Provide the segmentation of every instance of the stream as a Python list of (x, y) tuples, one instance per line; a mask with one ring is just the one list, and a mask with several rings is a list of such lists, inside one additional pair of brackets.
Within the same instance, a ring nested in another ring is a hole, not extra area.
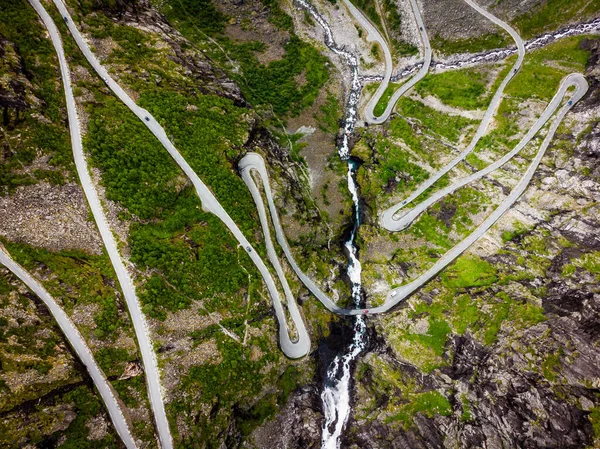
[[(328, 23), (307, 0), (296, 0), (297, 4), (309, 14), (323, 28), (326, 47), (342, 58), (350, 69), (352, 77), (343, 123), (343, 131), (338, 150), (339, 157), (348, 163), (347, 178), (347, 185), (353, 201), (353, 220), (351, 233), (344, 244), (349, 259), (347, 273), (351, 286), (351, 296), (356, 308), (360, 308), (363, 301), (361, 274), (362, 269), (356, 244), (356, 239), (360, 224), (361, 215), (359, 189), (356, 179), (356, 172), (360, 164), (350, 157), (350, 139), (355, 127), (358, 112), (357, 108), (360, 97), (362, 86), (359, 78), (358, 59), (355, 55), (337, 46)], [(328, 366), (321, 394), (324, 417), (321, 449), (339, 449), (340, 439), (351, 412), (351, 400), (350, 396), (352, 376), (356, 360), (367, 346), (367, 328), (365, 316), (355, 316), (353, 324), (353, 337), (347, 349), (338, 354)]]
[[(467, 54), (454, 57), (447, 61), (432, 61), (429, 70), (433, 72), (454, 69), (458, 69), (488, 62), (496, 62), (507, 58), (518, 52), (514, 46), (509, 48), (492, 50), (475, 54)], [(566, 37), (584, 34), (597, 34), (600, 30), (600, 17), (590, 21), (567, 27), (552, 33), (547, 33), (543, 35), (529, 40), (525, 42), (525, 48), (528, 52), (547, 45)], [(391, 81), (396, 82), (413, 74), (419, 70), (424, 63), (418, 62), (407, 66), (392, 76)], [(365, 75), (360, 77), (360, 81), (365, 82), (375, 82), (384, 80), (382, 75)]]

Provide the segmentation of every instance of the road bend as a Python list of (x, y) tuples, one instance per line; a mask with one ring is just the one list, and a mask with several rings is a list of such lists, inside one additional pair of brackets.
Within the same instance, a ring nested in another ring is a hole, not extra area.
[(388, 209), (382, 214), (381, 221), (382, 225), (388, 230), (393, 231), (400, 231), (405, 229), (429, 207), (451, 193), (464, 186), (482, 178), (503, 166), (515, 156), (530, 142), (556, 111), (565, 97), (568, 88), (581, 83), (581, 75), (571, 74), (564, 79), (561, 84), (559, 89), (542, 114), (515, 148), (498, 160), (479, 171), (463, 178), (459, 180), (447, 187), (435, 192), (429, 197), (399, 217), (394, 217), (392, 210)]
[[(111, 76), (97, 58), (75, 25), (65, 5), (59, 0), (52, 0), (59, 10), (78, 46), (91, 66), (113, 92), (146, 126), (161, 143), (175, 161), (192, 182), (202, 203), (203, 210), (215, 214), (227, 227), (257, 267), (268, 289), (279, 325), (279, 342), (282, 350), (289, 358), (299, 358), (305, 356), (310, 350), (310, 339), (297, 304), (293, 297), (287, 295), (287, 310), (296, 329), (297, 338), (294, 342), (290, 336), (290, 330), (288, 326), (283, 305), (276, 285), (267, 267), (250, 243), (210, 190), (202, 181), (169, 139), (165, 131), (155, 118), (146, 110), (138, 106), (134, 101)], [(164, 432), (168, 430), (166, 418), (162, 425)], [(39, 0), (29, 0), (33, 2), (39, 4)], [(170, 445), (164, 449), (171, 449)]]
[(0, 244), (0, 263), (6, 267), (42, 300), (54, 318), (75, 352), (86, 368), (104, 403), (117, 433), (125, 445), (127, 449), (136, 449), (137, 447), (120, 405), (116, 398), (117, 394), (107, 380), (105, 375), (94, 358), (90, 349), (76, 327), (58, 303), (36, 279), (20, 265), (14, 261), (4, 247)]
[[(165, 411), (163, 395), (160, 383), (160, 376), (156, 357), (150, 336), (149, 329), (136, 294), (133, 281), (118, 250), (118, 246), (107, 220), (98, 194), (92, 181), (83, 149), (80, 126), (70, 78), (70, 73), (59, 32), (54, 22), (39, 0), (29, 0), (47, 28), (58, 58), (65, 93), (71, 142), (76, 167), (83, 189), (109, 257), (114, 268), (126, 301), (139, 345), (147, 381), (150, 401), (157, 427), (159, 438), (163, 449), (172, 449), (173, 443)], [(72, 23), (66, 12), (66, 8), (57, 0), (55, 3), (68, 24)]]
[[(515, 42), (517, 46), (518, 55), (517, 60), (503, 80), (495, 93), (473, 138), (469, 145), (456, 157), (438, 171), (432, 175), (414, 192), (406, 199), (386, 210), (384, 214), (392, 217), (402, 208), (413, 201), (462, 161), (472, 152), (481, 138), (486, 133), (488, 126), (496, 112), (501, 100), (506, 86), (509, 82), (516, 74), (520, 68), (524, 59), (525, 49), (523, 41), (516, 31), (506, 23), (491, 14), (471, 0), (463, 0), (479, 13), (508, 32)], [(392, 232), (395, 229), (388, 229), (383, 222), (381, 225)], [(389, 217), (385, 222), (389, 222)]]
[(375, 41), (382, 47), (385, 58), (385, 71), (384, 78), (374, 95), (367, 104), (365, 111), (365, 121), (370, 124), (381, 124), (388, 120), (390, 115), (399, 99), (403, 95), (417, 83), (425, 77), (428, 72), (432, 58), (432, 53), (429, 40), (418, 5), (416, 0), (410, 0), (411, 5), (422, 41), (424, 57), (424, 62), (420, 69), (412, 77), (396, 90), (389, 100), (385, 110), (381, 116), (377, 117), (374, 112), (375, 109), (388, 87), (392, 75), (393, 67), (391, 52), (387, 43), (377, 28), (365, 17), (363, 13), (352, 4), (349, 0), (345, 0), (346, 5), (356, 20), (366, 29), (371, 41)]

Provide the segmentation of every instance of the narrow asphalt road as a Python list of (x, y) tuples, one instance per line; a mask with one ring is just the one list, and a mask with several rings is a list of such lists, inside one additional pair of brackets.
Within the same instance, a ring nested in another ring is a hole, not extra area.
[(383, 305), (373, 309), (368, 313), (380, 313), (388, 311), (409, 295), (426, 283), (448, 265), (478, 239), (513, 205), (526, 189), (547, 149), (551, 142), (558, 127), (566, 114), (573, 106), (588, 90), (587, 80), (580, 74), (570, 74), (563, 84), (565, 91), (571, 86), (575, 87), (575, 91), (568, 102), (560, 109), (534, 159), (528, 168), (525, 174), (511, 192), (491, 215), (466, 238), (446, 253), (427, 271), (410, 283), (392, 290), (388, 294)]
[(393, 65), (390, 50), (385, 40), (377, 28), (348, 0), (344, 0), (346, 5), (356, 20), (366, 29), (371, 41), (375, 41), (382, 47), (385, 58), (385, 71), (384, 78), (377, 90), (366, 106), (365, 113), (365, 121), (370, 124), (381, 124), (387, 121), (399, 98), (403, 95), (418, 82), (424, 78), (428, 72), (432, 57), (431, 47), (418, 5), (416, 0), (410, 0), (411, 5), (422, 40), (424, 52), (424, 62), (420, 70), (394, 92), (388, 103), (384, 112), (381, 116), (377, 117), (374, 112), (377, 105), (389, 85), (393, 69)]
[(4, 247), (0, 244), (0, 263), (13, 273), (32, 291), (42, 300), (49, 310), (77, 355), (86, 368), (107, 408), (110, 417), (116, 431), (125, 445), (129, 449), (136, 449), (136, 445), (119, 403), (116, 398), (116, 394), (103, 372), (96, 362), (84, 339), (68, 316), (57, 302), (34, 277), (12, 259)]
[(559, 89), (542, 114), (515, 148), (498, 160), (481, 170), (457, 181), (451, 185), (433, 193), (432, 195), (399, 217), (395, 218), (389, 209), (382, 216), (381, 220), (383, 227), (391, 231), (400, 231), (407, 228), (417, 217), (429, 207), (447, 195), (464, 186), (484, 177), (501, 167), (513, 158), (517, 154), (530, 142), (556, 111), (560, 105), (566, 94), (567, 89), (575, 83), (578, 83), (576, 75), (570, 75), (563, 80)]
[(272, 223), (275, 231), (277, 241), (282, 249), (290, 265), (296, 274), (305, 285), (327, 309), (334, 313), (341, 314), (346, 314), (350, 311), (340, 307), (323, 292), (299, 267), (292, 254), (279, 219), (277, 209), (274, 203), (267, 170), (264, 159), (258, 153), (247, 153), (237, 164), (243, 180), (250, 191), (255, 202), (261, 220), (261, 224), (266, 241), (270, 242), (271, 238), (266, 216), (266, 211), (262, 197), (258, 188), (251, 175), (252, 171), (257, 172), (260, 176), (267, 200)]
[[(71, 142), (76, 167), (81, 184), (108, 254), (116, 273), (126, 301), (139, 345), (147, 381), (150, 400), (157, 426), (159, 436), (163, 449), (173, 449), (172, 439), (165, 411), (158, 366), (147, 323), (141, 309), (140, 303), (137, 297), (132, 279), (124, 263), (118, 250), (118, 246), (107, 220), (101, 202), (91, 178), (83, 148), (79, 121), (71, 84), (70, 73), (59, 32), (52, 19), (39, 0), (28, 0), (41, 18), (49, 33), (58, 57), (66, 101)], [(55, 3), (68, 25), (72, 28), (72, 22), (65, 7), (60, 1), (56, 0)]]
[[(531, 180), (557, 129), (566, 114), (573, 106), (588, 91), (588, 85), (584, 77), (580, 74), (570, 74), (563, 82), (558, 93), (552, 101), (552, 112), (556, 111), (570, 87), (575, 87), (575, 91), (565, 105), (560, 109), (535, 157), (525, 174), (508, 196), (489, 217), (468, 236), (442, 256), (435, 264), (419, 277), (407, 284), (389, 291), (384, 302), (381, 306), (368, 309), (343, 309), (338, 306), (312, 281), (306, 276), (298, 266), (291, 252), (284, 233), (278, 218), (277, 210), (274, 204), (267, 171), (263, 158), (255, 153), (249, 153), (240, 161), (239, 166), (243, 178), (246, 184), (251, 191), (260, 214), (266, 238), (270, 239), (270, 235), (266, 230), (265, 207), (257, 187), (251, 176), (251, 171), (254, 170), (259, 173), (264, 189), (277, 239), (294, 271), (306, 286), (323, 304), (327, 309), (335, 313), (343, 315), (377, 314), (390, 311), (400, 302), (420, 288), (448, 265), (488, 231), (491, 227), (517, 200), (523, 193)], [(535, 132), (529, 131), (529, 140), (534, 137)], [(501, 159), (497, 164), (496, 168), (503, 164)]]
[(517, 44), (518, 56), (517, 60), (496, 91), (481, 121), (474, 137), (468, 147), (464, 150), (455, 158), (438, 171), (432, 175), (414, 192), (406, 199), (384, 211), (382, 217), (387, 217), (381, 220), (381, 225), (390, 231), (394, 231), (394, 228), (389, 228), (385, 225), (392, 222), (395, 214), (405, 206), (413, 201), (429, 188), (470, 154), (486, 131), (500, 103), (505, 88), (509, 81), (513, 78), (520, 68), (524, 59), (525, 49), (523, 41), (516, 31), (506, 23), (497, 18), (482, 8), (471, 0), (463, 0), (482, 15), (508, 32)]
[[(160, 142), (192, 182), (202, 202), (203, 210), (215, 214), (223, 222), (246, 251), (257, 267), (267, 286), (279, 324), (279, 340), (282, 351), (290, 358), (299, 358), (305, 356), (310, 350), (310, 339), (296, 302), (292, 297), (287, 297), (287, 308), (296, 330), (297, 340), (292, 341), (281, 299), (275, 283), (267, 267), (238, 227), (205, 184), (201, 180), (168, 138), (164, 129), (148, 111), (138, 106), (110, 75), (93, 53), (85, 40), (73, 22), (71, 17), (66, 8), (60, 0), (53, 0), (66, 22), (69, 29), (82, 53), (93, 68), (113, 92), (147, 127)], [(168, 425), (165, 415), (161, 420), (161, 426), (164, 432), (168, 432)], [(170, 449), (172, 444), (170, 437), (163, 442), (164, 449)], [(34, 3), (40, 0), (29, 0)]]

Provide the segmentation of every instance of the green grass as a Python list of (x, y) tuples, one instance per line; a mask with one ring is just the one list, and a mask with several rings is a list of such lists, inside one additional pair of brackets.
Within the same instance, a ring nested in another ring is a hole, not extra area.
[(505, 91), (506, 95), (522, 99), (537, 98), (548, 101), (554, 96), (562, 78), (569, 73), (576, 72), (583, 73), (589, 56), (589, 51), (580, 49), (580, 42), (586, 37), (582, 36), (573, 36), (558, 41), (527, 54), (521, 69), (508, 85)]
[(495, 268), (488, 262), (473, 256), (462, 256), (452, 265), (441, 274), (442, 281), (445, 286), (452, 288), (458, 288), (481, 287), (490, 285), (496, 282), (498, 278)]
[(594, 407), (590, 412), (588, 416), (589, 420), (592, 425), (594, 437), (594, 440), (596, 444), (600, 443), (600, 407)]
[(504, 33), (502, 34), (493, 33), (477, 37), (453, 40), (448, 40), (436, 35), (431, 40), (431, 45), (433, 49), (444, 55), (449, 55), (459, 53), (476, 53), (499, 48), (505, 47), (514, 43), (510, 37)]
[(419, 121), (422, 127), (424, 132), (433, 133), (445, 138), (451, 142), (456, 143), (467, 127), (475, 123), (474, 121), (460, 116), (453, 116), (442, 113), (419, 102), (405, 97), (401, 97), (397, 104), (397, 110), (400, 115), (404, 117), (409, 117)]
[[(365, 167), (369, 170), (360, 170), (357, 175), (361, 188), (362, 193), (365, 197), (374, 198), (381, 198), (381, 194), (389, 194), (393, 191), (396, 194), (408, 191), (420, 183), (428, 177), (428, 173), (423, 169), (414, 163), (412, 156), (388, 139), (380, 139), (375, 143), (376, 159), (376, 164), (367, 163)], [(400, 176), (400, 181), (396, 182), (396, 176)]]
[(361, 362), (357, 369), (357, 380), (373, 397), (373, 402), (366, 402), (357, 410), (357, 414), (361, 418), (370, 419), (372, 411), (380, 417), (383, 411), (386, 423), (399, 423), (405, 430), (414, 426), (414, 418), (418, 413), (432, 419), (436, 416), (450, 416), (452, 412), (452, 406), (447, 398), (438, 391), (425, 389), (414, 379), (407, 374), (405, 370), (400, 370), (388, 362), (385, 357), (374, 355), (366, 362)]
[(396, 83), (390, 82), (374, 109), (374, 115), (378, 117), (382, 115), (387, 107), (390, 99), (394, 93), (403, 83)]
[(561, 346), (555, 353), (548, 355), (544, 361), (541, 366), (542, 372), (546, 379), (552, 382), (556, 381), (557, 377), (557, 371), (561, 366), (560, 360), (564, 353), (564, 351)]
[(575, 268), (579, 268), (583, 269), (596, 276), (597, 279), (600, 279), (600, 252), (595, 251), (583, 255), (580, 257), (571, 261), (572, 266)]
[(531, 230), (525, 225), (521, 223), (517, 222), (511, 230), (507, 230), (502, 232), (501, 237), (504, 243), (508, 242), (513, 241), (526, 234)]
[(429, 418), (433, 418), (437, 415), (448, 416), (452, 415), (452, 406), (446, 397), (436, 390), (415, 394), (410, 396), (410, 402), (401, 407), (399, 411), (394, 415), (386, 420), (389, 422), (398, 422), (402, 424), (405, 429), (410, 428), (413, 423), (414, 416), (419, 412)]
[(462, 422), (468, 422), (472, 420), (472, 413), (470, 404), (465, 394), (461, 394), (461, 404), (462, 408), (461, 419)]
[[(449, 249), (461, 239), (466, 237), (473, 229), (473, 216), (487, 208), (490, 202), (483, 192), (471, 187), (464, 187), (446, 197), (442, 201), (434, 204), (411, 225), (409, 232), (417, 238), (421, 238), (440, 249)], [(446, 186), (449, 181), (449, 176), (444, 176), (432, 187), (425, 191), (420, 200), (427, 198), (431, 193)]]
[(533, 5), (533, 9), (511, 21), (519, 30), (522, 38), (529, 38), (560, 28), (570, 21), (581, 20), (594, 17), (600, 10), (600, 2), (597, 0), (550, 0)]
[(476, 301), (475, 301), (468, 295), (462, 294), (455, 299), (455, 303), (452, 324), (457, 334), (464, 334), (469, 329), (474, 329), (480, 317), (479, 309)]
[(444, 72), (437, 74), (429, 74), (415, 86), (416, 91), (422, 96), (432, 95), (436, 97), (444, 103), (450, 106), (466, 109), (480, 109), (487, 107), (486, 94), (487, 76), (481, 70), (471, 68)]

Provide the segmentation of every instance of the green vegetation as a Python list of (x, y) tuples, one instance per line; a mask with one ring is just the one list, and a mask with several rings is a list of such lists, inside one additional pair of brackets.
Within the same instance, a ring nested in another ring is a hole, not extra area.
[[(473, 187), (464, 187), (445, 197), (443, 201), (434, 204), (413, 223), (409, 232), (416, 237), (424, 239), (439, 248), (449, 249), (461, 239), (466, 237), (472, 230), (474, 225), (472, 217), (485, 209), (492, 204), (483, 192)], [(449, 180), (446, 176), (438, 181), (436, 188), (443, 188)], [(426, 198), (430, 191), (426, 191), (421, 199)]]
[(397, 104), (397, 110), (400, 115), (418, 120), (423, 128), (429, 132), (436, 134), (447, 139), (451, 142), (456, 143), (467, 127), (475, 122), (460, 116), (453, 116), (442, 113), (419, 102), (402, 96)]
[[(520, 133), (519, 124), (523, 119), (522, 111), (524, 102), (531, 100), (547, 102), (551, 100), (558, 88), (562, 79), (570, 72), (583, 72), (590, 52), (579, 49), (582, 35), (566, 38), (527, 54), (521, 69), (506, 87), (505, 96), (501, 102), (495, 117), (495, 128), (486, 134), (477, 144), (474, 154), (469, 156), (468, 161), (480, 170), (488, 164), (477, 157), (478, 153), (485, 151), (497, 155), (503, 154), (510, 148), (514, 147), (518, 143)], [(525, 150), (532, 148), (534, 144), (529, 144)]]
[[(402, 20), (396, 3), (392, 0), (384, 0), (376, 4), (377, 0), (351, 0), (353, 4), (365, 12), (366, 16), (370, 19), (384, 36), (389, 38), (393, 55), (396, 57), (404, 55), (410, 55), (418, 53), (418, 48), (399, 38), (399, 33), (402, 28)], [(359, 37), (362, 37), (362, 28), (359, 32)], [(384, 16), (379, 15), (378, 8)]]
[(497, 281), (496, 269), (488, 262), (473, 256), (465, 256), (460, 258), (440, 275), (445, 286), (453, 288), (458, 288), (479, 287), (491, 285)]
[(480, 69), (474, 68), (466, 68), (468, 69), (453, 70), (435, 74), (429, 74), (415, 86), (416, 91), (422, 96), (433, 95), (449, 106), (457, 107), (470, 110), (475, 109), (481, 109), (487, 107), (487, 74)]
[(374, 115), (378, 117), (382, 115), (385, 111), (388, 105), (390, 99), (394, 93), (403, 83), (396, 83), (390, 82), (387, 87), (374, 109)]
[[(35, 184), (41, 181), (45, 181), (55, 184), (61, 184), (72, 176), (74, 168), (71, 156), (67, 129), (62, 111), (64, 107), (64, 99), (59, 84), (55, 54), (50, 42), (44, 37), (45, 31), (39, 23), (35, 11), (27, 3), (20, 0), (5, 0), (0, 11), (0, 35), (10, 42), (3, 44), (3, 55), (0, 65), (0, 87), (10, 99), (4, 109), (3, 124), (0, 135), (5, 148), (0, 166), (0, 196), (9, 193), (18, 186)], [(41, 169), (26, 169), (39, 156), (49, 156), (47, 166)]]
[(493, 33), (477, 37), (472, 37), (463, 39), (449, 40), (443, 38), (437, 35), (431, 39), (431, 45), (433, 49), (444, 55), (450, 55), (458, 53), (476, 53), (499, 48), (503, 48), (514, 43), (506, 33), (502, 32), (502, 34)]
[(505, 91), (506, 95), (521, 99), (538, 98), (548, 102), (554, 95), (563, 77), (572, 72), (583, 72), (589, 56), (589, 51), (580, 48), (580, 43), (585, 36), (574, 36), (560, 40), (540, 49), (535, 50), (526, 56), (522, 67), (508, 85)]
[[(313, 104), (321, 88), (328, 79), (329, 74), (325, 65), (326, 59), (315, 48), (293, 35), (285, 47), (285, 56), (280, 60), (270, 62), (266, 66), (259, 64), (248, 55), (242, 61), (242, 72), (244, 76), (239, 80), (243, 86), (250, 102), (256, 106), (270, 106), (277, 115), (296, 115), (302, 110)], [(297, 77), (302, 77), (305, 81), (299, 82)]]
[(516, 240), (530, 231), (528, 227), (521, 223), (517, 222), (511, 230), (507, 230), (502, 232), (501, 236), (504, 243)]
[(596, 251), (592, 251), (594, 252), (587, 253), (578, 258), (571, 261), (571, 265), (565, 265), (565, 267), (574, 267), (571, 269), (573, 272), (578, 268), (582, 269), (596, 276), (596, 278), (600, 280), (600, 252)]
[(589, 420), (592, 425), (594, 437), (595, 445), (597, 445), (600, 441), (600, 407), (594, 407), (590, 412), (588, 416)]
[(342, 111), (340, 103), (336, 96), (328, 92), (327, 96), (324, 102), (320, 107), (318, 112), (314, 114), (314, 118), (318, 121), (319, 128), (324, 132), (336, 134), (339, 128), (342, 118)]
[[(61, 331), (51, 317), (38, 312), (37, 305), (28, 293), (24, 295), (19, 292), (18, 287), (21, 283), (3, 269), (0, 278), (2, 289), (0, 296), (0, 303), (2, 307), (0, 319), (0, 378), (2, 386), (0, 390), (0, 411), (7, 411), (24, 401), (34, 399), (60, 386), (75, 382), (77, 377), (73, 369), (67, 369), (63, 375), (50, 382), (43, 378), (51, 369), (54, 364), (60, 361), (68, 366), (74, 362), (67, 350)], [(4, 379), (19, 379), (20, 375), (29, 380), (23, 382), (18, 390), (12, 391)], [(39, 331), (45, 329), (44, 334)]]
[[(231, 425), (229, 421), (232, 409), (236, 410), (236, 425), (243, 435), (249, 435), (254, 428), (273, 416), (278, 409), (287, 401), (287, 396), (296, 388), (297, 384), (303, 376), (299, 368), (292, 366), (282, 369), (278, 363), (282, 357), (270, 341), (270, 337), (249, 337), (247, 346), (243, 346), (218, 332), (208, 332), (207, 328), (203, 334), (194, 337), (206, 341), (210, 339), (215, 340), (222, 359), (218, 362), (192, 366), (184, 376), (182, 386), (187, 400), (177, 400), (168, 405), (170, 416), (190, 416), (186, 419), (192, 426), (193, 432), (180, 443), (183, 448), (194, 447), (197, 441), (216, 442), (219, 435)], [(208, 404), (218, 404), (218, 411), (208, 416), (200, 412), (199, 403)], [(274, 323), (269, 319), (268, 331), (274, 331)], [(255, 321), (252, 326), (265, 326)]]
[(597, 14), (600, 8), (600, 3), (596, 0), (549, 0), (535, 5), (533, 9), (513, 20), (513, 24), (519, 29), (520, 33), (523, 38), (531, 38), (546, 32), (552, 31), (560, 27), (564, 26), (565, 23), (592, 18)]
[(472, 417), (471, 408), (470, 404), (468, 400), (464, 394), (462, 394), (461, 397), (461, 404), (462, 408), (461, 419), (462, 422), (467, 422), (471, 421)]
[(557, 370), (561, 365), (560, 360), (564, 353), (563, 347), (559, 347), (557, 351), (547, 356), (546, 360), (541, 365), (543, 376), (548, 380), (552, 382), (556, 381), (557, 377)]
[(399, 193), (408, 191), (428, 177), (427, 172), (413, 162), (413, 158), (408, 153), (388, 139), (379, 139), (375, 145), (376, 158), (377, 164), (372, 166), (377, 171), (365, 170), (358, 171), (358, 178), (363, 195), (374, 198), (380, 198), (383, 193)]
[[(544, 274), (550, 263), (547, 257), (540, 259), (531, 249), (525, 238), (515, 242), (516, 248), (509, 250), (516, 254), (529, 253), (517, 264), (492, 263), (468, 254), (460, 257), (435, 280), (422, 289), (425, 300), (413, 299), (411, 306), (399, 312), (399, 316), (385, 316), (383, 323), (386, 337), (401, 359), (428, 373), (447, 364), (447, 341), (454, 335), (469, 334), (485, 345), (494, 345), (503, 329), (524, 329), (542, 322), (546, 319), (543, 309), (537, 305), (535, 300), (525, 300), (523, 291), (516, 288), (515, 283), (532, 280), (531, 269)], [(427, 264), (437, 260), (442, 252), (434, 251), (428, 246), (398, 250), (390, 263), (395, 267), (403, 263), (410, 279), (423, 271)], [(545, 294), (542, 290), (529, 286), (531, 298)], [(546, 367), (548, 372), (554, 364), (549, 359)], [(504, 291), (519, 291), (510, 295)], [(503, 291), (508, 284), (512, 287)], [(546, 264), (539, 268), (540, 263)]]
[[(18, 448), (28, 444), (42, 446), (49, 441), (64, 440), (63, 446), (70, 448), (90, 448), (94, 447), (121, 448), (120, 443), (105, 412), (103, 404), (91, 386), (91, 382), (87, 376), (81, 377), (85, 370), (73, 356), (59, 328), (36, 296), (28, 292), (20, 293), (23, 284), (5, 270), (0, 270), (0, 408), (3, 418), (0, 422), (0, 445), (4, 448)], [(105, 435), (95, 441), (88, 440), (90, 419), (102, 416), (108, 424)], [(118, 351), (114, 349), (105, 350), (101, 349), (96, 355), (109, 374), (115, 371), (114, 356), (107, 353)], [(17, 406), (27, 402), (27, 424), (23, 424), (23, 409)], [(139, 393), (131, 403), (131, 407), (139, 407)], [(141, 395), (145, 394), (144, 376), (140, 376), (142, 389)]]
[(74, 250), (55, 253), (39, 248), (35, 248), (22, 243), (15, 243), (0, 239), (13, 258), (27, 269), (35, 272), (37, 267), (42, 266), (47, 272), (47, 278), (43, 285), (57, 300), (62, 301), (62, 305), (67, 312), (71, 312), (79, 304), (95, 304), (99, 306), (98, 311), (94, 316), (96, 327), (93, 332), (97, 338), (113, 340), (124, 327), (127, 319), (125, 314), (117, 310), (117, 297), (122, 295), (114, 286), (116, 282), (116, 277), (107, 255), (97, 256)]
[(412, 423), (413, 418), (416, 413), (421, 413), (431, 419), (436, 415), (447, 416), (451, 415), (452, 411), (451, 405), (447, 398), (438, 391), (429, 391), (423, 393), (415, 394), (410, 397), (410, 402), (400, 407), (397, 413), (388, 420), (391, 421), (396, 421), (401, 423), (407, 430)]
[(363, 11), (364, 11), (367, 17), (379, 28), (382, 33), (383, 31), (382, 22), (377, 10), (376, 0), (351, 0), (352, 3)]
[(389, 121), (389, 134), (392, 139), (401, 139), (410, 149), (414, 154), (423, 160), (432, 167), (438, 167), (439, 161), (441, 155), (447, 153), (448, 148), (436, 141), (431, 139), (424, 139), (420, 134), (427, 131), (417, 122), (409, 122), (404, 117), (396, 116)]
[[(129, 240), (132, 261), (152, 273), (143, 285), (140, 294), (145, 313), (164, 320), (167, 311), (175, 312), (208, 295), (215, 300), (223, 294), (232, 301), (223, 302), (223, 307), (228, 304), (237, 310), (242, 304), (234, 294), (247, 285), (249, 273), (237, 263), (249, 264), (245, 251), (238, 251), (236, 243), (224, 226), (214, 215), (202, 212), (200, 201), (164, 148), (150, 133), (143, 124), (114, 99), (105, 97), (100, 104), (90, 104), (88, 130), (85, 144), (91, 155), (92, 162), (102, 170), (107, 197), (118, 202), (133, 214)], [(169, 120), (164, 125), (192, 167), (208, 183), (231, 216), (252, 240), (256, 227), (255, 212), (248, 191), (232, 170), (230, 161), (237, 157), (243, 125), (238, 123), (243, 110), (232, 105), (231, 101), (212, 96), (184, 97), (174, 92), (157, 91), (142, 95), (139, 102), (160, 120)], [(249, 272), (255, 270), (250, 263)]]
[[(282, 11), (274, 0), (262, 0), (271, 11), (270, 20), (282, 29), (290, 33), (290, 40), (285, 44), (283, 57), (264, 65), (259, 62), (256, 55), (266, 50), (266, 45), (260, 41), (238, 43), (231, 40), (222, 32), (225, 18), (220, 17), (215, 21), (212, 13), (211, 16), (190, 14), (189, 11), (199, 7), (193, 0), (169, 0), (159, 5), (160, 10), (167, 18), (186, 37), (209, 52), (214, 61), (220, 64), (239, 85), (246, 97), (253, 105), (282, 116), (289, 115), (296, 115), (303, 109), (313, 104), (321, 88), (329, 77), (326, 60), (313, 46), (300, 40), (293, 32), (291, 18)], [(212, 45), (206, 45), (208, 33), (217, 40), (223, 52)], [(230, 71), (229, 59), (234, 59), (239, 66), (237, 71)], [(213, 22), (218, 23), (220, 29), (216, 30)]]
[[(368, 362), (361, 362), (357, 369), (357, 380), (376, 399), (371, 403), (366, 403), (361, 411), (356, 413), (364, 414), (374, 410), (380, 417), (382, 412), (387, 416), (386, 423), (398, 423), (406, 430), (413, 426), (413, 419), (418, 413), (432, 419), (435, 415), (448, 416), (452, 414), (452, 406), (447, 398), (437, 390), (423, 390), (406, 372), (390, 364), (384, 356), (374, 354), (369, 357)], [(361, 416), (368, 419), (368, 415)], [(363, 381), (369, 379), (368, 383)]]
[[(41, 446), (53, 441), (62, 440), (61, 446), (70, 449), (78, 448), (89, 449), (100, 447), (110, 449), (117, 449), (121, 447), (122, 443), (114, 430), (99, 398), (91, 387), (86, 385), (80, 385), (68, 389), (66, 393), (58, 390), (51, 403), (45, 401), (41, 403), (35, 402), (27, 412), (27, 425), (22, 425), (22, 415), (17, 412), (9, 412), (0, 424), (0, 444), (6, 449), (16, 449), (26, 444)], [(91, 419), (99, 418), (108, 423), (105, 434), (100, 436), (98, 440), (89, 440)], [(21, 420), (18, 426), (13, 425), (17, 420)]]

